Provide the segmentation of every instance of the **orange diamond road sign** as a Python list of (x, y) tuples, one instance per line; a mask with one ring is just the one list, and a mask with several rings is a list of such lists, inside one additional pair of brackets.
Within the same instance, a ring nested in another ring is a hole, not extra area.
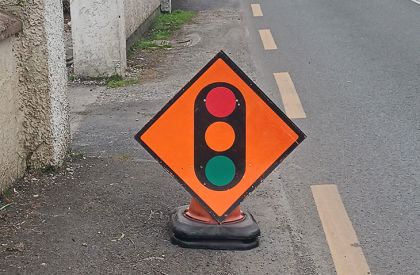
[(222, 222), (228, 215), (280, 162), (304, 140), (305, 134), (288, 118), (224, 52), (220, 52), (179, 92), (164, 107), (135, 137), (149, 153), (163, 165), (209, 212), (217, 221)]

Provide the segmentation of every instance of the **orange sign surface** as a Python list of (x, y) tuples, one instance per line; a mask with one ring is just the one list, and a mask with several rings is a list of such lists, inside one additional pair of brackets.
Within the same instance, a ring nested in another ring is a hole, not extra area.
[(220, 52), (134, 137), (203, 205), (216, 220), (223, 221), (228, 214), (306, 137), (293, 123), (224, 53)]

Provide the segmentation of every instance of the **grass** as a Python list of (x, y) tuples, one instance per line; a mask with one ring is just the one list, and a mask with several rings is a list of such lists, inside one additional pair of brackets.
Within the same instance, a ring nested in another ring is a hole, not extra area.
[(69, 80), (71, 81), (88, 82), (92, 82), (95, 84), (100, 85), (104, 85), (104, 84), (109, 88), (117, 88), (124, 87), (136, 84), (140, 81), (136, 78), (125, 78), (120, 75), (116, 74), (109, 77), (91, 77), (77, 78), (73, 76), (69, 76)]
[(138, 81), (137, 79), (129, 78), (126, 79), (124, 78), (120, 75), (114, 75), (108, 78), (107, 78), (105, 82), (107, 87), (110, 88), (116, 88), (123, 87), (136, 84), (138, 83)]
[(175, 31), (179, 30), (183, 24), (190, 22), (196, 13), (192, 11), (188, 11), (176, 10), (171, 13), (159, 15), (154, 21), (149, 31), (146, 35), (146, 37), (140, 39), (132, 46), (131, 51), (139, 49), (152, 49), (171, 48), (171, 45), (166, 41), (171, 37)]

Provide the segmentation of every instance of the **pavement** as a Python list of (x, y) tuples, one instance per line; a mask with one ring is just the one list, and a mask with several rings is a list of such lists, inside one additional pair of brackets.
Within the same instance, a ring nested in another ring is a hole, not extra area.
[[(309, 1), (260, 1), (264, 17), (252, 17), (249, 1), (205, 1), (173, 0), (173, 7), (199, 11), (196, 18), (173, 37), (174, 49), (151, 52), (141, 52), (133, 58), (147, 62), (148, 66), (140, 67), (140, 84), (116, 89), (108, 89), (102, 86), (70, 85), (72, 152), (62, 169), (32, 173), (14, 185), (9, 199), (12, 204), (0, 212), (0, 273), (7, 274), (330, 274), (336, 274), (336, 269), (310, 186), (317, 184), (336, 184), (360, 242), (354, 245), (362, 248), (373, 274), (416, 274), (420, 268), (418, 231), (419, 227), (419, 160), (420, 112), (418, 47), (420, 43), (418, 5), (409, 1), (355, 1), (351, 2)], [(283, 110), (283, 103), (273, 72), (289, 72), (306, 113), (306, 119), (293, 119), (309, 137), (242, 203), (243, 208), (252, 212), (262, 231), (260, 247), (249, 251), (216, 251), (183, 249), (169, 243), (169, 215), (178, 206), (188, 204), (190, 196), (133, 138), (134, 134), (222, 48), (267, 94)], [(257, 30), (270, 28), (278, 50), (265, 51)]]

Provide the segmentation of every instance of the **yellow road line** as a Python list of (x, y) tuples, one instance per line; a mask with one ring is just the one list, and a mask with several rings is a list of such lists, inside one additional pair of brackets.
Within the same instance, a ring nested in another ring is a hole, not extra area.
[(252, 12), (254, 17), (258, 17), (263, 16), (262, 10), (260, 4), (251, 4), (251, 6)]
[(289, 118), (306, 118), (306, 113), (305, 113), (299, 97), (296, 91), (295, 87), (291, 78), (288, 72), (282, 72), (278, 73), (273, 73), (278, 86), (281, 96), (285, 110), (286, 114)]
[(277, 49), (277, 46), (269, 29), (262, 29), (258, 31), (260, 32), (259, 33), (265, 50), (272, 50)]
[(313, 185), (311, 188), (315, 202), (330, 250), (333, 259), (337, 274), (340, 275), (371, 274), (366, 260), (351, 222), (348, 216), (340, 196), (336, 185), (329, 184), (327, 185)]

